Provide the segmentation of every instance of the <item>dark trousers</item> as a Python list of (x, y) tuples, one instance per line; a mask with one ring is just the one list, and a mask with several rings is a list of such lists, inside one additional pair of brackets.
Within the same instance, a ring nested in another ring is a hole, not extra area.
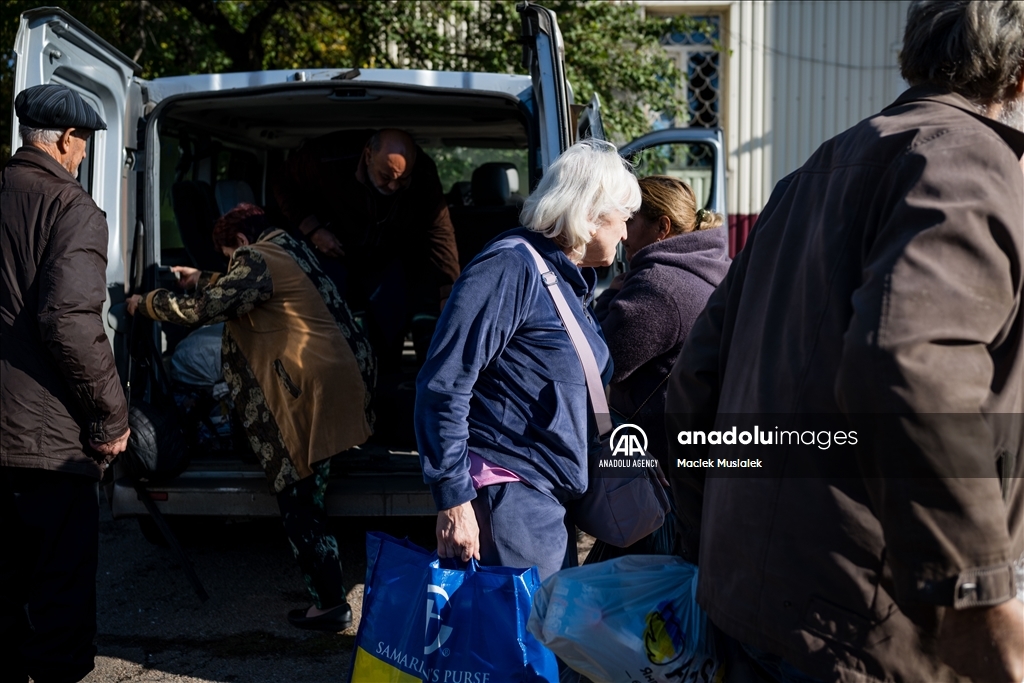
[(405, 336), (411, 330), (418, 364), (424, 361), (439, 315), (440, 301), (437, 289), (423, 283), (431, 281), (429, 273), (409, 272), (402, 260), (396, 257), (378, 271), (361, 264), (350, 264), (317, 253), (324, 272), (335, 284), (341, 296), (352, 308), (363, 312), (366, 332), (378, 361), (379, 375), (390, 375), (400, 372)]
[(0, 681), (26, 681), (29, 675), (38, 683), (73, 683), (85, 677), (94, 667), (96, 624), (96, 581), (99, 525), (98, 481), (85, 476), (33, 469), (0, 467), (0, 506), (3, 510), (0, 531)]
[[(479, 527), (481, 565), (521, 568), (537, 566), (542, 582), (558, 570), (578, 565), (575, 527), (567, 520), (565, 507), (548, 496), (523, 483), (511, 482), (480, 488), (472, 503)], [(583, 683), (584, 679), (558, 660), (561, 683)]]
[(511, 482), (485, 487), (477, 491), (477, 498), (471, 501), (479, 524), (481, 565), (525, 568), (536, 565), (542, 581), (563, 568), (577, 565), (575, 529), (567, 530), (565, 509), (560, 503), (531, 487), (519, 482)]
[(823, 683), (820, 679), (814, 678), (805, 674), (780, 656), (762, 651), (752, 646), (743, 644), (721, 633), (720, 644), (724, 643), (724, 658), (727, 662), (725, 683)]
[(329, 459), (313, 465), (313, 475), (285, 488), (277, 496), (285, 531), (296, 559), (303, 573), (306, 586), (317, 608), (328, 609), (346, 603), (346, 593), (343, 582), (341, 560), (336, 540), (328, 529), (328, 520), (323, 502), (329, 475)]

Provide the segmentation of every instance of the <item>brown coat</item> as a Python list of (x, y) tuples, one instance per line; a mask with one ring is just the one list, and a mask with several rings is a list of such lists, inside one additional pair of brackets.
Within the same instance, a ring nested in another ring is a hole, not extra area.
[(4, 169), (0, 194), (2, 277), (0, 300), (0, 465), (47, 469), (99, 477), (102, 472), (86, 444), (90, 439), (103, 444), (121, 436), (128, 427), (126, 403), (100, 313), (106, 297), (105, 269), (108, 231), (105, 217), (79, 183), (49, 155), (33, 147), (21, 147)]
[(334, 132), (308, 141), (288, 158), (289, 177), (284, 186), (284, 208), (295, 227), (304, 232), (308, 229), (299, 225), (312, 214), (342, 242), (345, 255), (342, 260), (349, 272), (347, 297), (354, 306), (363, 307), (373, 289), (366, 290), (367, 284), (380, 276), (396, 258), (400, 260), (412, 299), (446, 299), (460, 273), (455, 233), (435, 162), (418, 146), (409, 188), (390, 196), (383, 196), (357, 179), (356, 175), (365, 146), (373, 130)]
[(375, 384), (376, 364), (369, 344), (331, 280), (324, 275), (309, 248), (278, 229), (235, 251), (225, 275), (203, 273), (194, 297), (158, 289), (146, 295), (138, 311), (153, 319), (192, 326), (226, 321), (221, 354), (225, 377), (251, 447), (264, 468), (273, 491), (277, 493), (311, 474), (311, 465), (364, 441), (371, 433), (370, 393)]
[(246, 359), (262, 390), (293, 464), (302, 479), (312, 474), (311, 466), (366, 441), (372, 433), (365, 411), (366, 391), (357, 360), (334, 318), (311, 280), (286, 250), (270, 241), (260, 241), (250, 246), (267, 262), (273, 284), (273, 296), (243, 316), (227, 321), (226, 332), (232, 336)]
[(682, 514), (684, 553), (701, 564), (698, 598), (715, 624), (737, 639), (784, 657), (808, 674), (829, 681), (956, 681), (956, 675), (937, 660), (936, 635), (944, 608), (999, 604), (1014, 595), (1011, 562), (1024, 553), (1024, 439), (1021, 428), (1024, 369), (1024, 182), (1019, 161), (1024, 151), (1024, 134), (983, 117), (959, 95), (914, 87), (884, 111), (823, 144), (802, 168), (780, 181), (742, 252), (695, 325), (671, 376), (667, 411), (673, 459), (760, 457), (762, 450), (744, 445), (679, 446), (678, 432), (723, 429), (739, 414), (766, 429), (797, 416), (860, 432), (857, 446), (763, 448), (772, 476), (700, 476), (695, 469), (673, 469), (673, 489)]

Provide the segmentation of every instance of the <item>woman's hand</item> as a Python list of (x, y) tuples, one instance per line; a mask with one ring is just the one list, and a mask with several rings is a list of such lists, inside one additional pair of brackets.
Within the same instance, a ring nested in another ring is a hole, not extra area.
[(468, 562), (471, 557), (480, 560), (479, 526), (471, 502), (467, 502), (446, 510), (439, 511), (436, 526), (436, 534), (438, 546), (438, 557), (443, 558), (457, 558), (464, 562)]
[(314, 245), (321, 253), (334, 258), (340, 258), (344, 256), (344, 252), (341, 244), (335, 236), (325, 228), (321, 227), (310, 234), (309, 238)]
[(198, 283), (201, 271), (195, 268), (184, 266), (172, 266), (171, 271), (179, 275), (178, 283), (180, 287), (186, 289), (195, 287)]
[(134, 316), (141, 302), (143, 297), (140, 295), (133, 295), (126, 300), (126, 309), (129, 315)]

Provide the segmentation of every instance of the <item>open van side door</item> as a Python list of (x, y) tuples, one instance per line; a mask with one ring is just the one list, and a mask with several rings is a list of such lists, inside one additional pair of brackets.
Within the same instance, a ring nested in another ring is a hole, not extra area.
[[(670, 175), (681, 179), (694, 190), (699, 208), (705, 208), (722, 215), (726, 226), (729, 222), (726, 213), (726, 167), (723, 136), (721, 129), (695, 128), (668, 128), (648, 133), (619, 148), (620, 155), (633, 165), (633, 172), (638, 178), (650, 175)], [(628, 269), (624, 246), (619, 244), (615, 262), (607, 275), (608, 279)]]
[[(592, 97), (589, 104), (581, 108), (576, 119), (576, 140), (580, 140), (588, 138), (594, 138), (603, 140), (607, 140), (601, 117), (601, 112), (599, 99), (596, 93)], [(571, 105), (575, 109), (580, 105)]]
[[(97, 111), (108, 126), (107, 131), (97, 131), (91, 139), (79, 176), (80, 181), (106, 215), (109, 229), (107, 281), (112, 300), (116, 303), (124, 300), (125, 264), (135, 221), (134, 163), (137, 146), (137, 121), (142, 115), (142, 87), (132, 78), (141, 73), (141, 67), (60, 8), (45, 7), (27, 11), (22, 14), (15, 44), (15, 68), (14, 95), (35, 84), (58, 83), (76, 90)], [(16, 124), (12, 132), (12, 152), (22, 145)], [(12, 103), (12, 119), (16, 123)]]
[(659, 174), (677, 177), (688, 183), (694, 190), (700, 208), (706, 208), (723, 216), (726, 220), (726, 164), (722, 131), (718, 129), (693, 127), (689, 128), (671, 128), (655, 131), (642, 136), (621, 147), (620, 154), (633, 163), (635, 173), (638, 177)]
[(572, 132), (570, 112), (570, 92), (565, 73), (564, 46), (554, 13), (548, 9), (526, 2), (516, 5), (522, 20), (523, 64), (531, 75), (540, 128), (540, 153), (538, 164), (541, 170), (546, 169), (554, 159), (572, 144)]

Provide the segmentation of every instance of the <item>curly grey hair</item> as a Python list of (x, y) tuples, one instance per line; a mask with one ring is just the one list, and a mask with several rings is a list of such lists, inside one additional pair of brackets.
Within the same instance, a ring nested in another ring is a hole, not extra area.
[(1024, 3), (1011, 0), (916, 0), (909, 6), (903, 44), (899, 57), (901, 76), (912, 85), (929, 84), (947, 88), (980, 105), (1006, 102), (1015, 99), (1015, 89), (1024, 66)]

